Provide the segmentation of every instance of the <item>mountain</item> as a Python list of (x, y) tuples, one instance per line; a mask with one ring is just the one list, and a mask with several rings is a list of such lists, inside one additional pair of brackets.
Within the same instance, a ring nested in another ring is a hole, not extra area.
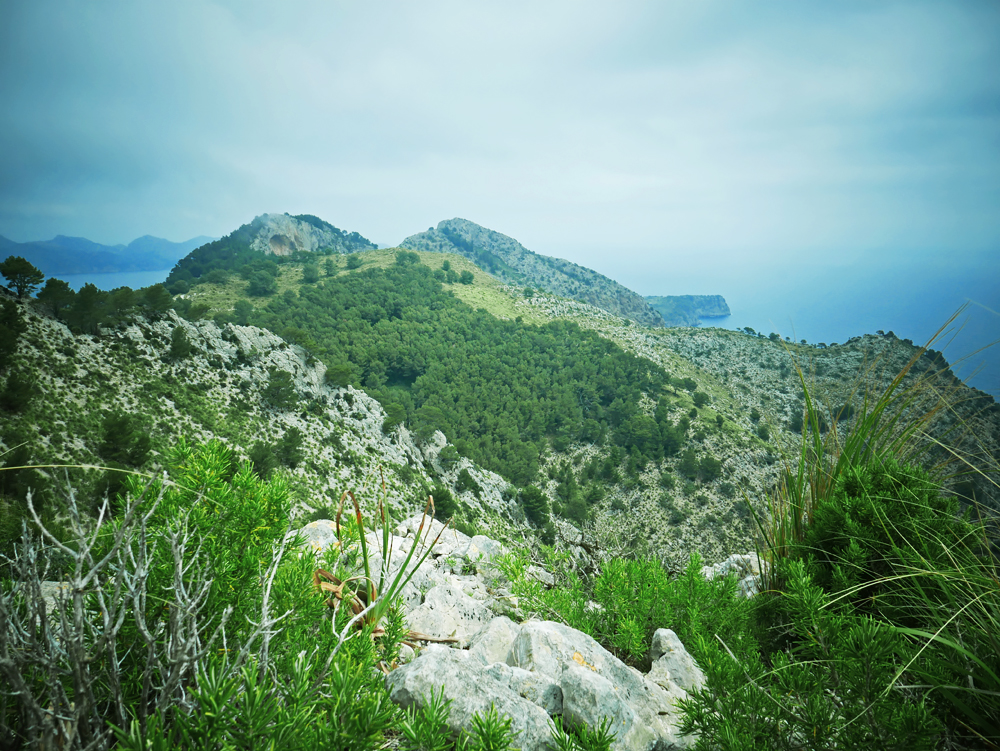
[(139, 238), (126, 245), (107, 246), (82, 238), (59, 235), (51, 240), (19, 243), (0, 237), (0, 257), (6, 258), (11, 255), (23, 257), (48, 276), (91, 273), (105, 273), (131, 271), (152, 271), (170, 268), (195, 248), (214, 239), (202, 236), (178, 243), (147, 235)]
[(312, 215), (263, 214), (219, 240), (201, 246), (182, 258), (172, 270), (165, 283), (176, 294), (184, 293), (188, 287), (215, 270), (226, 272), (238, 271), (251, 263), (261, 261), (270, 256), (278, 259), (293, 258), (302, 253), (313, 253), (321, 255), (341, 254), (377, 248), (375, 244), (356, 232), (346, 232)]
[(681, 296), (648, 296), (644, 299), (662, 316), (668, 326), (699, 326), (701, 318), (724, 317), (730, 315), (730, 310), (724, 298), (720, 295), (685, 295)]
[(580, 301), (647, 326), (659, 327), (664, 325), (663, 319), (641, 296), (618, 283), (592, 270), (565, 260), (534, 253), (512, 238), (464, 219), (456, 218), (440, 222), (437, 227), (408, 237), (400, 243), (400, 247), (416, 250), (459, 254), (469, 259), (498, 279), (513, 285), (533, 287)]

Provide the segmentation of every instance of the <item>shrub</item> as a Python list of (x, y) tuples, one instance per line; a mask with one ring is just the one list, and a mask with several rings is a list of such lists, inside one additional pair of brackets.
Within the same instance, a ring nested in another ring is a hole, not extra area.
[(319, 281), (320, 273), (318, 266), (315, 264), (308, 264), (303, 267), (303, 272), (302, 281), (306, 284), (313, 284)]
[(436, 482), (431, 492), (434, 500), (434, 517), (442, 521), (448, 521), (458, 512), (458, 506), (451, 491), (442, 483)]
[(301, 463), (304, 457), (304, 453), (302, 448), (303, 440), (303, 435), (300, 429), (294, 426), (287, 429), (277, 445), (275, 452), (277, 460), (282, 464), (290, 468), (295, 468)]
[(405, 421), (406, 415), (405, 407), (397, 402), (391, 402), (384, 405), (384, 409), (386, 416), (383, 421), (382, 429), (385, 434), (391, 433), (394, 429)]
[(263, 398), (274, 408), (280, 410), (290, 409), (297, 401), (298, 396), (294, 386), (294, 382), (291, 374), (283, 370), (272, 368), (269, 373), (269, 380), (262, 393)]
[[(285, 487), (279, 483), (262, 483), (246, 468), (231, 476), (229, 451), (216, 442), (195, 448), (181, 441), (168, 460), (168, 481), (157, 480), (145, 486), (133, 477), (129, 482), (129, 503), (120, 521), (99, 518), (96, 528), (83, 522), (72, 491), (68, 494), (69, 540), (64, 544), (45, 530), (38, 516), (32, 518), (44, 537), (26, 536), (8, 579), (0, 587), (0, 652), (10, 659), (0, 660), (0, 672), (16, 694), (3, 693), (0, 734), (15, 733), (35, 747), (48, 732), (44, 718), (53, 712), (68, 719), (63, 732), (94, 748), (107, 748), (106, 721), (124, 728), (133, 718), (142, 726), (160, 711), (192, 707), (186, 688), (203, 672), (216, 648), (226, 642), (232, 656), (226, 670), (239, 671), (262, 646), (265, 662), (275, 622), (268, 609), (270, 584), (284, 554), (289, 506)], [(56, 557), (64, 560), (57, 575), (68, 584), (64, 595), (57, 596), (54, 612), (46, 614), (40, 587)], [(60, 625), (51, 632), (43, 625), (51, 615)]]
[(712, 482), (720, 477), (722, 473), (722, 462), (714, 457), (710, 456), (704, 456), (699, 463), (699, 473), (703, 481), (708, 482)]
[(241, 298), (235, 302), (233, 318), (235, 323), (242, 326), (247, 326), (250, 322), (250, 318), (254, 311), (254, 306), (250, 301), (244, 298)]
[(192, 345), (183, 326), (176, 326), (171, 333), (171, 344), (168, 356), (171, 360), (178, 360), (186, 358), (192, 353)]
[(11, 357), (16, 350), (19, 337), (23, 334), (27, 327), (24, 317), (17, 303), (9, 300), (0, 300), (0, 371), (4, 370), (10, 362)]
[(263, 271), (254, 273), (250, 278), (246, 290), (247, 294), (252, 297), (264, 297), (276, 294), (278, 290), (277, 282), (275, 278), (269, 274)]
[(355, 270), (359, 268), (363, 265), (363, 261), (360, 255), (354, 254), (347, 255), (346, 268), (350, 270)]
[(8, 374), (4, 387), (0, 392), (0, 409), (12, 413), (18, 413), (26, 411), (35, 393), (35, 382), (19, 370), (11, 369)]
[(531, 523), (538, 527), (543, 527), (550, 521), (548, 500), (544, 493), (536, 486), (532, 485), (522, 489), (519, 500), (526, 516)]
[(697, 476), (700, 466), (694, 449), (690, 448), (682, 453), (678, 466), (678, 472), (684, 477), (690, 480), (694, 480)]
[(458, 492), (472, 491), (474, 495), (478, 498), (481, 492), (481, 488), (472, 476), (467, 468), (463, 468), (459, 473), (455, 485), (455, 487)]

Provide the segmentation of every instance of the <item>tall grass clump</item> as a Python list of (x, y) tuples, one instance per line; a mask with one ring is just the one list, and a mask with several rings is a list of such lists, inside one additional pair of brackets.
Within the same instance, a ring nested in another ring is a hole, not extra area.
[(731, 749), (772, 748), (996, 748), (1000, 743), (1000, 574), (991, 519), (980, 518), (981, 509), (965, 506), (945, 487), (950, 480), (971, 472), (996, 486), (997, 463), (977, 447), (958, 406), (962, 391), (930, 370), (918, 373), (914, 367), (926, 350), (922, 347), (882, 390), (865, 388), (877, 380), (879, 363), (873, 364), (855, 391), (856, 413), (848, 429), (841, 434), (835, 424), (825, 431), (820, 407), (801, 367), (798, 371), (805, 398), (804, 436), (797, 457), (789, 462), (766, 519), (759, 519), (761, 554), (768, 564), (765, 591), (754, 604), (755, 648), (743, 652), (717, 638), (716, 657), (705, 664), (709, 687), (685, 702), (687, 730), (700, 732), (699, 747)]

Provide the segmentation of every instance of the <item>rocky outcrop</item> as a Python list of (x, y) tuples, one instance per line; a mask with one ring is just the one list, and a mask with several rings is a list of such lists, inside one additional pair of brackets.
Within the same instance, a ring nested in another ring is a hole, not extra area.
[[(481, 534), (471, 538), (448, 528), (402, 592), (409, 628), (432, 637), (454, 639), (456, 649), (434, 644), (421, 650), (415, 658), (395, 668), (385, 679), (391, 699), (402, 707), (422, 706), (441, 694), (450, 702), (449, 726), (454, 734), (470, 729), (473, 715), (486, 713), (491, 706), (511, 719), (519, 747), (528, 751), (546, 749), (551, 736), (549, 719), (561, 715), (566, 723), (595, 727), (609, 718), (616, 738), (612, 747), (618, 751), (648, 751), (692, 747), (696, 738), (679, 736), (678, 728), (682, 715), (675, 701), (704, 686), (704, 676), (673, 631), (662, 629), (655, 633), (651, 646), (652, 668), (646, 676), (624, 663), (586, 634), (559, 622), (531, 620), (518, 624), (524, 618), (490, 561), (504, 552), (501, 544)], [(411, 569), (427, 543), (443, 531), (439, 523), (415, 516), (396, 526), (388, 539), (389, 551), (381, 549), (383, 537), (379, 532), (368, 533), (373, 569), (394, 578), (415, 544)], [(320, 521), (306, 527), (311, 548), (333, 543), (331, 522)]]
[(437, 227), (409, 237), (401, 242), (399, 246), (414, 250), (455, 253), (465, 256), (498, 279), (513, 284), (538, 288), (587, 303), (601, 309), (648, 326), (659, 327), (664, 325), (662, 319), (638, 294), (618, 283), (590, 269), (562, 259), (536, 254), (512, 238), (463, 219), (458, 218), (440, 222)]
[(712, 318), (729, 316), (731, 313), (728, 305), (722, 295), (684, 295), (680, 296), (648, 296), (644, 299), (661, 315), (667, 326), (699, 326), (701, 318)]
[(282, 256), (289, 255), (295, 252), (313, 252), (328, 249), (338, 252), (349, 252), (377, 247), (356, 233), (347, 233), (324, 221), (309, 215), (292, 216), (287, 214), (265, 214), (255, 218), (250, 225), (251, 236), (250, 245), (251, 249), (261, 252)]

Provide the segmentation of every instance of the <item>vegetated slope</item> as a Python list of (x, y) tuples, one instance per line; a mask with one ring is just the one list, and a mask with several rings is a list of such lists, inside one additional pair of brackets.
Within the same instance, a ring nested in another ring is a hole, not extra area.
[(408, 237), (400, 243), (400, 247), (424, 251), (453, 253), (465, 256), (502, 281), (514, 284), (537, 287), (562, 296), (573, 298), (648, 326), (663, 326), (663, 320), (641, 296), (618, 283), (592, 270), (565, 260), (537, 254), (527, 249), (514, 239), (464, 219), (457, 218), (440, 222), (436, 228)]
[(165, 283), (173, 294), (182, 293), (216, 269), (231, 271), (245, 266), (260, 265), (270, 257), (296, 257), (300, 254), (331, 255), (375, 248), (375, 244), (355, 232), (346, 232), (312, 215), (263, 214), (221, 239), (198, 248), (176, 264)]
[(46, 275), (52, 275), (160, 270), (171, 267), (193, 249), (213, 240), (209, 237), (199, 237), (178, 243), (147, 235), (136, 239), (127, 245), (106, 246), (86, 239), (59, 235), (51, 240), (19, 243), (0, 237), (0, 259), (13, 255), (23, 257)]
[(724, 298), (719, 295), (683, 295), (679, 296), (648, 296), (644, 298), (663, 318), (668, 326), (701, 326), (700, 318), (717, 317), (722, 317), (730, 315), (730, 310)]
[[(855, 415), (873, 394), (880, 393), (920, 350), (913, 342), (880, 332), (851, 338), (847, 343), (830, 345), (786, 342), (750, 330), (734, 331), (712, 328), (646, 329), (554, 299), (537, 297), (531, 301), (534, 308), (552, 318), (564, 318), (601, 333), (632, 352), (665, 364), (679, 374), (685, 371), (669, 365), (680, 360), (717, 384), (712, 397), (724, 395), (733, 408), (733, 418), (745, 432), (755, 433), (776, 455), (794, 456), (800, 447), (804, 407), (803, 389), (795, 366), (801, 367), (823, 420), (823, 432), (836, 423), (840, 431), (849, 430)], [(1000, 455), (1000, 407), (990, 395), (968, 386), (955, 377), (941, 352), (929, 348), (914, 364), (899, 386), (901, 392), (921, 378), (929, 385), (907, 405), (912, 412), (941, 408), (928, 428), (926, 464), (952, 464), (945, 485), (964, 498), (972, 498), (1000, 511), (999, 478), (970, 471), (966, 463), (953, 461), (958, 455), (981, 470), (994, 465), (991, 458)]]
[[(734, 423), (736, 406), (712, 378), (678, 356), (652, 363), (573, 325), (550, 320), (542, 297), (525, 298), (523, 290), (502, 284), (457, 255), (378, 250), (325, 259), (323, 273), (314, 283), (303, 282), (305, 266), (288, 258), (275, 265), (274, 294), (244, 298), (252, 285), (233, 273), (227, 282), (198, 284), (176, 304), (225, 321), (237, 316), (271, 328), (328, 362), (332, 376), (362, 386), (419, 436), (439, 426), (469, 458), (502, 474), (515, 485), (538, 485), (554, 513), (611, 544), (638, 544), (680, 563), (695, 549), (712, 561), (752, 546), (750, 510), (741, 489), (757, 504), (778, 476), (773, 453), (763, 441)], [(558, 303), (628, 326), (632, 323), (576, 301), (560, 299)], [(545, 532), (544, 513), (536, 523)]]
[[(285, 473), (301, 515), (320, 509), (323, 518), (331, 518), (342, 493), (351, 489), (368, 509), (384, 491), (395, 519), (416, 512), (432, 490), (443, 513), (457, 512), (464, 527), (505, 530), (519, 523), (509, 513), (515, 510), (503, 495), (507, 482), (457, 456), (438, 458), (447, 441), (438, 433), (417, 444), (403, 426), (384, 434), (385, 412), (363, 391), (326, 384), (323, 364), (266, 330), (208, 321), (187, 322), (171, 311), (161, 316), (136, 315), (113, 326), (102, 327), (98, 336), (71, 333), (65, 325), (33, 310), (31, 303), (21, 306), (26, 328), (6, 369), (0, 373), (0, 384), (30, 378), (31, 388), (12, 401), (8, 389), (0, 388), (0, 467), (79, 464), (150, 472), (179, 440), (204, 441), (217, 437), (230, 445), (241, 460), (252, 458), (259, 474)], [(124, 478), (118, 471), (49, 468), (0, 472), (0, 537), (17, 535), (28, 489), (34, 490), (34, 504), (48, 516), (61, 510), (67, 481), (94, 507), (106, 493), (113, 499)], [(466, 484), (456, 487), (460, 474)]]

